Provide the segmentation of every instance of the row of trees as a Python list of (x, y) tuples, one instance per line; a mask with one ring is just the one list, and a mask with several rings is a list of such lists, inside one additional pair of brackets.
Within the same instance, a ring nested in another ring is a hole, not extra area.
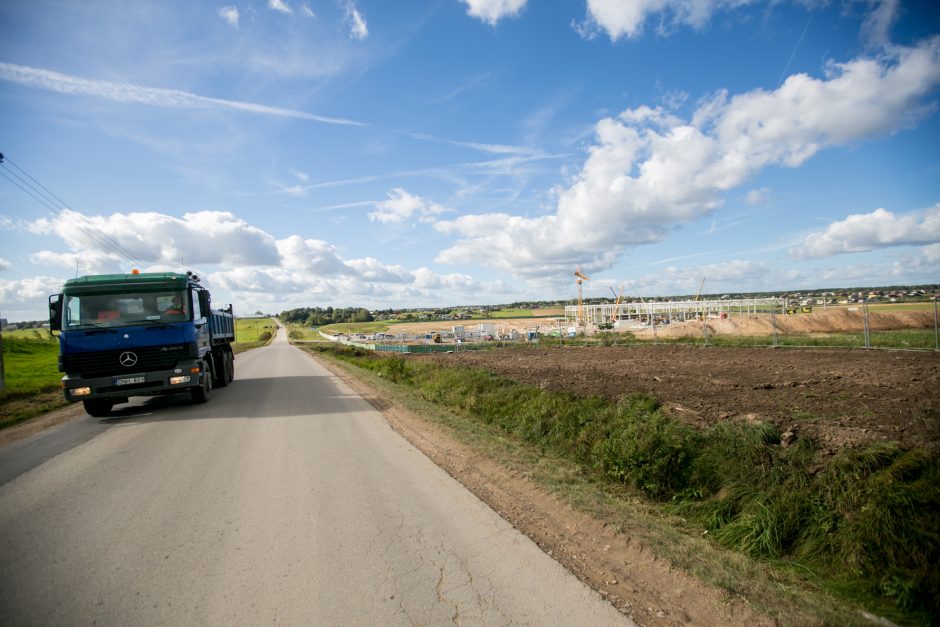
[(369, 322), (373, 320), (373, 316), (368, 309), (362, 308), (302, 307), (281, 312), (278, 318), (285, 323), (302, 324), (308, 326), (321, 326), (334, 323), (357, 322)]

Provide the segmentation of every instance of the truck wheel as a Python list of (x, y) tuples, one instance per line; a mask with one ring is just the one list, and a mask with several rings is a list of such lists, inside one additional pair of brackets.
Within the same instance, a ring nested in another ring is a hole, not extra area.
[(85, 410), (91, 417), (106, 417), (110, 416), (113, 405), (112, 400), (107, 398), (99, 398), (95, 399), (87, 399), (82, 401)]
[(231, 382), (233, 381), (235, 376), (234, 355), (232, 352), (227, 352), (228, 360), (228, 381)]
[(213, 383), (213, 373), (207, 362), (206, 366), (206, 370), (203, 374), (203, 381), (202, 385), (191, 389), (191, 396), (194, 403), (205, 403), (209, 401), (211, 394)]
[(230, 363), (230, 354), (226, 351), (221, 352), (221, 367), (215, 382), (216, 387), (222, 388), (227, 386), (230, 380), (229, 372), (231, 367)]

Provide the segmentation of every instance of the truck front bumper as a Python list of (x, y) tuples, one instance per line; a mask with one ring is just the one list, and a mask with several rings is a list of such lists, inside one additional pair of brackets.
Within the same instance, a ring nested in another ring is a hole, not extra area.
[(187, 392), (191, 388), (201, 385), (205, 371), (200, 362), (193, 360), (181, 364), (170, 370), (116, 374), (104, 377), (88, 378), (66, 374), (62, 379), (65, 398), (69, 401), (78, 401), (93, 398), (127, 398), (131, 396), (152, 396)]

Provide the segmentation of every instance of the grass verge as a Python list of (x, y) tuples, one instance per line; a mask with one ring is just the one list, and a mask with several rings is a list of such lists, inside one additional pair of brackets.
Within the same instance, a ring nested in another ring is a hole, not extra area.
[(13, 337), (5, 333), (3, 339), (3, 355), (5, 378), (5, 388), (0, 394), (0, 429), (8, 427), (27, 419), (47, 412), (67, 404), (62, 394), (60, 386), (61, 374), (57, 367), (58, 341), (46, 335), (31, 335), (24, 337)]
[(641, 526), (648, 542), (676, 565), (747, 600), (783, 622), (811, 620), (826, 623), (861, 622), (861, 614), (848, 608), (863, 608), (902, 623), (935, 622), (938, 616), (940, 533), (934, 512), (940, 510), (940, 464), (918, 451), (906, 451), (891, 443), (841, 454), (826, 462), (815, 455), (815, 443), (805, 438), (784, 448), (772, 425), (726, 424), (701, 432), (669, 420), (650, 397), (632, 397), (613, 402), (536, 389), (479, 371), (374, 355), (351, 349), (308, 347), (355, 366), (359, 372), (395, 398), (421, 407), (467, 442), (519, 465), (578, 508), (620, 525)]

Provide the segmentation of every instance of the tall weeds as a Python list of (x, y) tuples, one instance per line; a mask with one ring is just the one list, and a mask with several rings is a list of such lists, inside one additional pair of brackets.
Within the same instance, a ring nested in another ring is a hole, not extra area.
[(904, 450), (894, 443), (877, 444), (862, 450), (847, 450), (828, 460), (820, 456), (813, 441), (802, 437), (784, 447), (773, 424), (724, 422), (701, 432), (669, 418), (652, 397), (632, 396), (613, 402), (594, 397), (582, 398), (519, 384), (484, 371), (372, 355), (365, 351), (340, 349), (341, 357), (392, 381), (412, 387), (424, 398), (577, 462), (584, 471), (635, 488), (700, 527), (717, 542), (763, 560), (801, 567), (813, 580), (845, 596), (913, 620), (938, 621), (940, 607), (940, 462), (921, 451)]

